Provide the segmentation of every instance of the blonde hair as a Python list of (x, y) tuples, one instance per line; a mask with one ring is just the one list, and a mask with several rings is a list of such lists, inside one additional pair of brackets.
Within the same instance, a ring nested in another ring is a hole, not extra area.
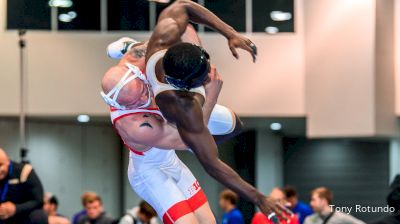
[(102, 201), (100, 197), (94, 192), (86, 192), (81, 195), (81, 200), (82, 204), (84, 207), (88, 204), (92, 203), (96, 201), (99, 201), (102, 205)]

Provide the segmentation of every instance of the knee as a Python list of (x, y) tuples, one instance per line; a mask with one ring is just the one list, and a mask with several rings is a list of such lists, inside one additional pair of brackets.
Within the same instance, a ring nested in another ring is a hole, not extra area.
[(32, 211), (29, 215), (29, 223), (32, 224), (48, 224), (48, 217), (43, 210), (38, 210), (40, 209)]

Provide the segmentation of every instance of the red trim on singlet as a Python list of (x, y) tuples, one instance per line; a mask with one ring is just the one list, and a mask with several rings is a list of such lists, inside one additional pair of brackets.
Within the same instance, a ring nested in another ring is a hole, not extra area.
[(126, 143), (123, 144), (132, 152), (138, 155), (143, 156), (144, 156), (144, 152), (139, 151), (135, 150), (127, 145)]
[(190, 198), (186, 200), (179, 202), (175, 204), (170, 208), (167, 211), (163, 216), (163, 220), (164, 224), (172, 224), (176, 222), (177, 220), (186, 215), (195, 211), (207, 202), (207, 199), (205, 194), (203, 190), (201, 188), (197, 193)]
[(196, 194), (187, 200), (188, 201), (190, 208), (191, 206), (192, 211), (196, 211), (199, 208), (206, 203), (207, 203), (207, 198), (203, 190), (201, 188)]
[(170, 208), (167, 211), (163, 216), (163, 223), (166, 224), (172, 224), (182, 217), (190, 213), (192, 213), (192, 210), (187, 200), (185, 200), (175, 204)]

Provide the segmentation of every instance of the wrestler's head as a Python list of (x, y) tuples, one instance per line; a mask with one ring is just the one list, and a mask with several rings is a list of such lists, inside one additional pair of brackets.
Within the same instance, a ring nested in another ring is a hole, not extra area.
[(324, 210), (329, 208), (329, 206), (332, 202), (333, 196), (333, 194), (328, 188), (324, 187), (320, 187), (315, 189), (311, 192), (311, 199), (310, 204), (315, 213), (319, 213), (321, 214)]
[(134, 109), (148, 107), (151, 102), (151, 96), (149, 86), (145, 82), (145, 76), (141, 73), (142, 77), (132, 77), (136, 74), (127, 66), (114, 66), (107, 71), (102, 80), (103, 97), (107, 104), (114, 107), (118, 109)]
[(163, 59), (163, 65), (165, 72), (165, 78), (168, 83), (173, 86), (180, 89), (187, 90), (201, 86), (207, 79), (210, 68), (209, 57), (208, 53), (202, 48), (196, 45), (189, 43), (180, 43), (175, 45), (168, 49)]

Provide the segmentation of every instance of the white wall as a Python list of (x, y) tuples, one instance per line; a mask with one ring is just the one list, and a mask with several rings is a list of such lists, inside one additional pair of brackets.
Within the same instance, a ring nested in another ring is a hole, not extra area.
[(400, 114), (400, 1), (396, 0), (394, 9), (395, 11), (395, 17), (394, 21), (395, 31), (394, 29), (395, 35), (395, 76), (396, 104), (396, 115), (399, 116)]
[[(121, 36), (132, 36), (143, 41), (149, 34), (131, 32), (127, 33), (75, 32), (50, 32), (28, 31), (27, 38), (27, 72), (29, 77), (28, 84), (28, 113), (32, 115), (73, 115), (83, 113), (98, 115), (106, 115), (107, 111), (99, 95), (101, 78), (103, 74), (114, 62), (106, 58), (105, 51), (107, 44)], [(235, 109), (239, 114), (253, 116), (305, 116), (304, 97), (304, 72), (303, 51), (302, 0), (296, 0), (296, 33), (269, 36), (262, 33), (249, 35), (259, 48), (259, 56), (256, 64), (252, 63), (249, 54), (240, 51), (241, 60), (237, 61), (231, 56), (226, 40), (217, 34), (205, 34), (201, 35), (204, 44), (225, 80), (220, 102)], [(0, 56), (0, 82), (5, 83), (0, 90), (0, 101), (7, 102), (7, 106), (0, 107), (0, 115), (14, 115), (18, 113), (19, 94), (18, 85), (19, 80), (17, 36), (16, 31), (5, 31), (0, 28), (0, 48), (3, 52)], [(6, 1), (2, 0), (0, 6), (0, 12), (4, 12)], [(0, 18), (0, 23), (4, 25), (4, 14)]]
[(395, 13), (395, 19), (394, 21), (395, 27), (395, 72), (396, 100), (396, 115), (400, 115), (400, 40), (400, 1), (396, 0), (398, 1), (395, 1), (395, 9), (394, 7)]
[[(97, 192), (103, 199), (106, 210), (116, 217), (120, 215), (121, 207), (121, 165), (121, 150), (119, 141), (115, 134), (113, 129), (107, 125), (82, 125), (67, 123), (61, 121), (43, 122), (35, 122), (28, 123), (28, 133), (27, 146), (29, 150), (28, 157), (42, 182), (44, 189), (55, 194), (59, 199), (60, 205), (59, 212), (69, 217), (74, 213), (82, 209), (80, 200), (80, 196), (83, 192), (88, 190)], [(12, 160), (19, 161), (19, 145), (18, 126), (17, 122), (9, 119), (0, 119), (0, 146), (6, 150)]]
[(305, 12), (306, 82), (307, 112), (307, 132), (309, 136), (323, 137), (334, 136), (367, 136), (374, 134), (374, 85), (375, 63), (374, 59), (375, 11), (375, 0), (337, 0), (333, 1), (327, 0), (308, 0), (304, 2)]

